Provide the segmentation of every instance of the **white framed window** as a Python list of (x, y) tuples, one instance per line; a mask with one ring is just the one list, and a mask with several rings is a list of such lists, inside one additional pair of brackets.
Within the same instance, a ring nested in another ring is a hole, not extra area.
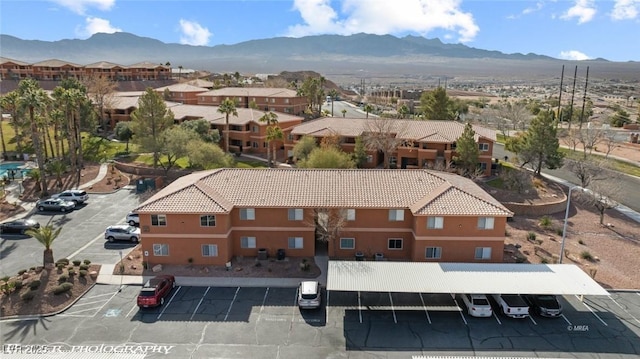
[(344, 209), (343, 212), (344, 219), (347, 221), (355, 221), (356, 219), (356, 210), (354, 209)]
[(443, 217), (428, 217), (427, 222), (427, 228), (430, 229), (443, 229), (443, 225), (444, 219)]
[(242, 237), (240, 238), (241, 244), (241, 248), (256, 248), (256, 237)]
[(240, 219), (243, 220), (255, 220), (255, 209), (253, 208), (241, 208), (240, 211)]
[(254, 133), (258, 133), (259, 131), (259, 126), (255, 125), (253, 125), (252, 128), (252, 132)]
[(216, 225), (216, 220), (215, 215), (201, 215), (200, 218), (200, 226), (203, 227), (215, 227)]
[(487, 143), (479, 143), (478, 146), (479, 150), (485, 152), (489, 150), (489, 144)]
[(169, 254), (169, 248), (168, 244), (153, 244), (153, 252), (154, 256), (168, 256)]
[(388, 249), (393, 250), (398, 250), (403, 248), (403, 239), (401, 238), (389, 238), (388, 241)]
[(373, 155), (367, 155), (367, 163), (372, 163), (373, 161)]
[(271, 103), (275, 103), (276, 101), (276, 99), (275, 98), (271, 98)]
[(303, 247), (303, 237), (289, 237), (288, 240), (288, 248), (291, 249), (302, 249)]
[(258, 142), (254, 141), (252, 143), (252, 147), (255, 148), (259, 148)]
[(404, 210), (402, 209), (390, 209), (389, 212), (389, 221), (404, 221)]
[(486, 230), (490, 230), (494, 228), (494, 217), (479, 217), (478, 220), (478, 228), (481, 229)]
[[(288, 141), (293, 141), (294, 139), (294, 135), (291, 133), (290, 132), (287, 136)], [(291, 152), (292, 154), (292, 151)]]
[(486, 260), (491, 259), (491, 247), (476, 247), (475, 250), (475, 259)]
[(201, 246), (202, 250), (202, 256), (205, 257), (217, 257), (218, 255), (218, 246), (213, 244), (205, 244)]
[(290, 99), (289, 98), (285, 98), (284, 100), (285, 104), (289, 104), (290, 103)]
[(440, 259), (441, 257), (442, 248), (440, 247), (426, 247), (425, 252), (425, 258), (430, 259)]
[(293, 221), (299, 221), (303, 220), (303, 209), (299, 208), (292, 208), (288, 209), (288, 220)]
[(355, 238), (340, 238), (340, 249), (354, 249), (355, 247)]
[(167, 224), (167, 222), (166, 215), (160, 214), (156, 215), (151, 215), (151, 222), (152, 226), (166, 226)]

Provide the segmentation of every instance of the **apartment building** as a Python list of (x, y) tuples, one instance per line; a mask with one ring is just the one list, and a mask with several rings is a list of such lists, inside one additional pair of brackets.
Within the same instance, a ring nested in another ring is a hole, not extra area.
[(298, 96), (295, 90), (283, 88), (261, 88), (239, 87), (227, 87), (198, 94), (198, 105), (205, 105), (218, 106), (226, 99), (235, 99), (238, 108), (250, 108), (254, 103), (256, 109), (299, 116), (303, 114), (306, 109), (309, 105), (306, 97)]
[[(205, 265), (223, 265), (235, 256), (257, 256), (259, 251), (272, 255), (282, 248), (289, 257), (310, 257), (316, 253), (316, 246), (328, 247), (328, 255), (333, 259), (378, 258), (407, 261), (462, 262), (502, 262), (506, 220), (514, 214), (470, 180), (450, 173), (425, 170), (377, 170), (365, 169), (341, 170), (319, 169), (233, 169), (225, 168), (194, 173), (180, 178), (161, 190), (135, 209), (140, 218), (142, 250), (149, 265), (191, 263)], [(321, 243), (316, 238), (321, 230), (334, 234)], [(338, 220), (322, 220), (331, 217)]]

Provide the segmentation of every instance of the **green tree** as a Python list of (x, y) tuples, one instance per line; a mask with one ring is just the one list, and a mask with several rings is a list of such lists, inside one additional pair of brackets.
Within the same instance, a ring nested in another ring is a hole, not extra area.
[(301, 86), (297, 88), (297, 92), (298, 96), (306, 97), (309, 104), (309, 108), (312, 115), (319, 114), (321, 111), (321, 106), (323, 102), (324, 96), (324, 88), (325, 78), (321, 76), (319, 77), (307, 77)]
[(611, 126), (616, 127), (622, 127), (626, 124), (631, 123), (630, 117), (629, 113), (622, 109), (618, 109), (610, 119), (610, 122)]
[(421, 112), (427, 120), (455, 120), (455, 114), (452, 110), (452, 102), (448, 96), (445, 89), (442, 87), (438, 87), (432, 91), (424, 92), (421, 96), (420, 102)]
[(47, 267), (46, 266), (54, 263), (53, 251), (52, 250), (52, 245), (55, 240), (59, 235), (62, 228), (61, 226), (56, 229), (51, 225), (47, 225), (41, 227), (37, 229), (30, 229), (26, 231), (26, 234), (34, 238), (45, 247), (43, 254), (43, 266)]
[(24, 135), (23, 127), (24, 125), (23, 121), (24, 115), (19, 103), (19, 95), (17, 91), (12, 91), (0, 97), (0, 107), (3, 113), (7, 113), (11, 115), (11, 121), (13, 129), (14, 129), (16, 145), (16, 150), (20, 155), (23, 153), (23, 149), (22, 142)]
[(191, 120), (185, 121), (180, 124), (180, 127), (193, 131), (199, 135), (200, 139), (206, 142), (218, 144), (220, 141), (220, 135), (218, 130), (212, 130), (210, 124), (207, 120), (200, 118), (202, 119)]
[(187, 149), (190, 165), (204, 169), (209, 169), (225, 167), (233, 167), (233, 158), (222, 150), (218, 145), (212, 143), (200, 141), (192, 141), (187, 145)]
[(406, 104), (402, 104), (399, 108), (398, 111), (398, 115), (400, 119), (404, 119), (410, 113), (410, 109), (409, 108)]
[(62, 175), (67, 169), (67, 165), (60, 159), (55, 159), (57, 160), (50, 161), (47, 165), (47, 171), (56, 176), (56, 185), (57, 187), (61, 188), (63, 184), (62, 181)]
[(147, 88), (145, 92), (140, 98), (138, 102), (138, 108), (132, 112), (131, 116), (132, 120), (133, 139), (140, 147), (141, 151), (153, 153), (153, 157), (154, 169), (158, 166), (161, 152), (164, 146), (162, 134), (166, 130), (173, 126), (174, 118), (172, 111), (167, 108), (162, 96), (151, 88)]
[(237, 104), (234, 100), (227, 98), (222, 102), (218, 108), (218, 112), (225, 115), (225, 129), (224, 133), (225, 139), (225, 152), (229, 154), (229, 116), (232, 115), (237, 117), (238, 113), (236, 109)]
[(114, 130), (116, 138), (120, 141), (124, 141), (126, 144), (125, 152), (129, 152), (129, 143), (133, 136), (132, 123), (129, 121), (119, 121), (116, 125)]
[(352, 156), (355, 164), (357, 168), (362, 168), (363, 166), (366, 162), (367, 158), (367, 153), (363, 138), (359, 136), (355, 138), (355, 143), (354, 150)]
[(364, 110), (366, 114), (366, 118), (368, 118), (369, 114), (369, 113), (373, 111), (373, 107), (369, 104), (365, 104), (363, 108), (363, 110)]
[(334, 146), (324, 146), (313, 149), (306, 160), (298, 161), (297, 166), (301, 168), (339, 168), (343, 169), (356, 168), (355, 163), (351, 156)]
[(471, 176), (476, 170), (479, 157), (479, 148), (475, 138), (475, 132), (472, 127), (471, 123), (468, 122), (465, 127), (461, 136), (456, 141), (457, 162), (462, 168), (464, 176)]
[(306, 160), (309, 155), (314, 149), (318, 147), (316, 140), (313, 136), (304, 135), (294, 146), (293, 149), (294, 158), (298, 161), (302, 160)]
[[(20, 82), (18, 86), (19, 102), (21, 107), (27, 110), (31, 131), (31, 136), (37, 163), (39, 169), (45, 169), (45, 155), (41, 145), (40, 137), (41, 135), (38, 126), (37, 119), (45, 109), (48, 101), (48, 96), (35, 80), (31, 79), (25, 79)], [(42, 196), (48, 196), (48, 190), (46, 178), (43, 172), (40, 177)]]
[[(259, 118), (259, 122), (267, 124), (266, 132), (267, 152), (267, 163), (271, 166), (272, 162), (271, 157), (271, 142), (277, 140), (282, 139), (283, 135), (282, 131), (278, 125), (278, 117), (275, 113), (271, 112), (267, 112)], [(273, 154), (273, 161), (276, 162), (276, 152), (274, 147)]]
[(167, 161), (159, 161), (161, 166), (165, 171), (165, 175), (175, 166), (177, 160), (188, 155), (188, 144), (193, 141), (199, 140), (198, 134), (191, 130), (186, 129), (179, 126), (174, 126), (164, 131), (161, 135), (161, 142), (163, 145), (161, 152), (165, 157)]
[(521, 166), (529, 165), (533, 170), (535, 175), (540, 175), (541, 169), (544, 167), (551, 169), (559, 168), (563, 163), (564, 154), (559, 151), (559, 142), (557, 136), (557, 132), (552, 114), (548, 112), (540, 112), (531, 122), (529, 127), (526, 132), (522, 133), (515, 137), (508, 138), (504, 147), (509, 151), (516, 153)]
[(342, 109), (341, 112), (343, 114), (343, 118), (347, 117), (346, 116), (347, 111), (346, 109)]
[(334, 103), (337, 98), (339, 94), (337, 90), (335, 89), (331, 89), (328, 93), (331, 99), (331, 115), (333, 118), (334, 114)]

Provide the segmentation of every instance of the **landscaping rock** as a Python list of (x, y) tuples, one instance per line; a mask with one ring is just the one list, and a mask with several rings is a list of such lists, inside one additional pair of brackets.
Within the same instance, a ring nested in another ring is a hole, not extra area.
[(157, 265), (156, 265), (152, 267), (152, 271), (155, 273), (161, 272), (162, 270), (162, 266), (163, 265), (159, 264)]

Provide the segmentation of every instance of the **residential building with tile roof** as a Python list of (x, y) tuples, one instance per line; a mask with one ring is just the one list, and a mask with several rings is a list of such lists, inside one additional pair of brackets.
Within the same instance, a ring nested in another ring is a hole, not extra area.
[[(284, 249), (288, 257), (312, 257), (316, 252), (316, 247), (328, 247), (329, 257), (339, 259), (352, 259), (357, 256), (373, 258), (374, 254), (393, 260), (463, 262), (502, 262), (506, 220), (514, 214), (469, 179), (449, 173), (426, 170), (318, 169), (230, 169), (226, 168), (194, 173), (180, 178), (158, 192), (135, 209), (140, 215), (141, 241), (147, 264), (184, 264), (190, 259), (195, 264), (223, 265), (235, 256), (256, 256), (259, 248), (274, 256), (278, 249)], [(335, 234), (323, 242), (316, 239), (323, 226)]]
[(309, 105), (307, 97), (299, 96), (295, 90), (284, 88), (237, 87), (226, 87), (198, 94), (198, 105), (206, 105), (219, 106), (226, 98), (235, 99), (238, 108), (250, 108), (254, 104), (259, 110), (283, 113), (300, 116), (302, 115)]

